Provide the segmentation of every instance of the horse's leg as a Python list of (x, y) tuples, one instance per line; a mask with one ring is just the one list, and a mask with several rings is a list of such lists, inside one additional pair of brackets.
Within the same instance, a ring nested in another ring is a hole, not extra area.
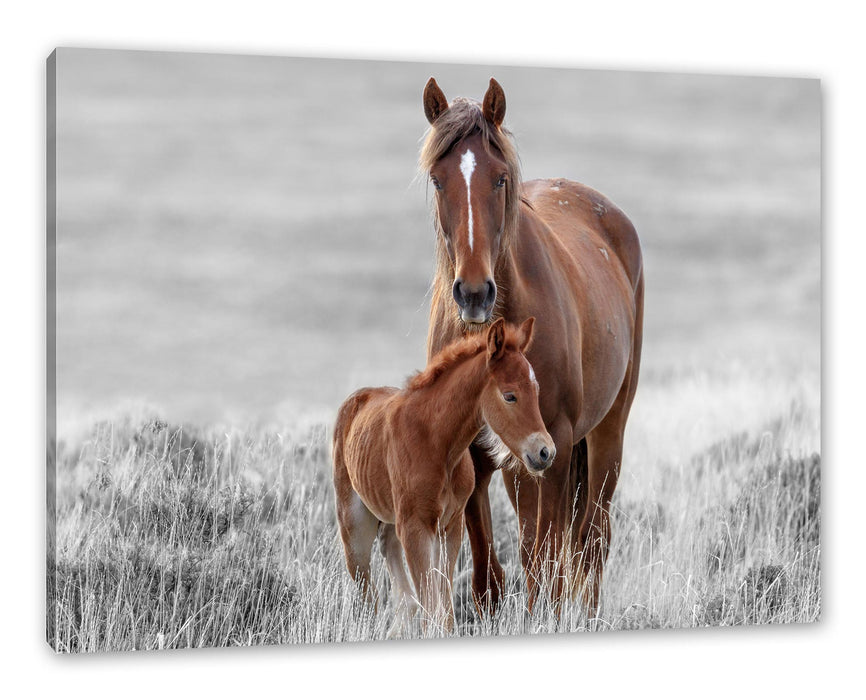
[[(539, 593), (544, 589), (549, 595), (555, 614), (559, 615), (562, 602), (566, 572), (563, 568), (563, 555), (568, 547), (568, 536), (567, 519), (571, 513), (564, 506), (571, 481), (570, 467), (572, 446), (569, 439), (561, 448), (557, 444), (557, 456), (553, 466), (538, 481), (539, 496), (537, 501), (536, 524), (536, 537), (530, 565), (529, 578), (537, 583), (528, 602), (531, 610)], [(560, 462), (560, 454), (564, 455)]]
[(337, 497), (337, 515), (340, 533), (343, 544), (347, 567), (365, 597), (375, 606), (376, 602), (376, 593), (371, 584), (370, 575), (371, 550), (378, 531), (379, 521), (366, 507), (357, 493), (352, 490), (344, 498)]
[(568, 529), (570, 534), (570, 543), (563, 556), (568, 557), (564, 563), (567, 574), (567, 579), (570, 585), (569, 593), (572, 598), (576, 597), (578, 584), (583, 579), (580, 570), (580, 556), (582, 548), (580, 533), (587, 510), (588, 472), (588, 451), (586, 438), (582, 438), (572, 449), (571, 477), (572, 481), (568, 492), (569, 502), (565, 507), (571, 518)]
[(534, 569), (533, 559), (536, 548), (536, 535), (539, 489), (538, 478), (528, 474), (522, 464), (502, 472), (504, 486), (517, 516), (518, 522), (519, 551), (527, 589), (529, 611), (533, 609), (538, 593), (540, 579)]
[(566, 543), (566, 519), (572, 514), (564, 508), (572, 479), (570, 470), (573, 433), (570, 421), (563, 417), (555, 421), (548, 430), (555, 443), (557, 452), (553, 464), (540, 476), (532, 476), (521, 466), (510, 478), (503, 474), (507, 490), (517, 513), (521, 535), (521, 555), (526, 578), (529, 610), (533, 609), (542, 588), (546, 588), (557, 611), (563, 595), (563, 572), (561, 568), (561, 552)]
[(595, 616), (598, 612), (603, 570), (609, 551), (611, 534), (610, 519), (610, 506), (620, 473), (624, 431), (637, 388), (642, 344), (643, 305), (644, 285), (642, 277), (638, 282), (635, 294), (636, 316), (632, 354), (623, 384), (612, 407), (601, 423), (586, 436), (588, 455), (588, 480), (586, 498), (586, 509), (580, 529), (579, 544), (581, 550), (582, 596), (588, 615)]
[(590, 617), (597, 615), (604, 564), (608, 556), (611, 536), (610, 507), (619, 476), (622, 460), (623, 438), (625, 426), (633, 399), (637, 376), (630, 368), (616, 401), (606, 417), (586, 436), (588, 455), (588, 481), (586, 491), (586, 508), (579, 531), (578, 544), (581, 551), (581, 593), (587, 613)]
[(504, 588), (504, 576), (502, 567), (496, 555), (488, 489), (492, 475), (496, 470), (495, 464), (485, 450), (474, 443), (469, 447), (475, 471), (475, 487), (465, 506), (465, 523), (472, 554), (473, 569), (472, 590), (474, 603), (480, 615), (491, 614), (498, 608)]
[(415, 599), (415, 593), (407, 575), (403, 561), (403, 550), (394, 525), (382, 523), (379, 532), (381, 550), (389, 570), (393, 591), (395, 595), (395, 618), (387, 636), (392, 638), (398, 635), (409, 621), (413, 618), (417, 611), (418, 605)]
[(611, 534), (610, 519), (610, 506), (619, 476), (622, 456), (622, 433), (616, 420), (612, 420), (610, 426), (598, 425), (587, 437), (589, 457), (589, 473), (586, 511), (580, 528), (579, 541), (582, 552), (580, 561), (581, 569), (579, 588), (587, 613), (591, 618), (597, 614), (603, 569), (609, 550)]
[(532, 554), (535, 548), (537, 517), (538, 489), (537, 478), (528, 474), (522, 465), (518, 465), (511, 469), (503, 470), (502, 474), (504, 487), (518, 518), (519, 550), (523, 570), (527, 579), (527, 585), (532, 601), (535, 597), (536, 581), (530, 580), (529, 573), (531, 565)]

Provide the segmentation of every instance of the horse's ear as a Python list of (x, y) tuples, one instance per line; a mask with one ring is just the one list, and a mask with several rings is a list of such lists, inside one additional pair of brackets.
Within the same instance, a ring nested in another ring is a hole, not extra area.
[(431, 124), (445, 111), (448, 109), (448, 103), (444, 94), (432, 76), (426, 84), (423, 95), (423, 100), (425, 115), (428, 120)]
[(499, 83), (491, 77), (488, 89), (484, 96), (482, 109), (484, 118), (498, 128), (501, 125), (504, 119), (506, 107), (506, 102), (504, 92)]
[(503, 356), (505, 345), (505, 323), (503, 318), (498, 318), (489, 328), (487, 334), (487, 357), (488, 363), (498, 359)]
[(535, 317), (530, 317), (521, 325), (520, 332), (521, 330), (522, 339), (519, 345), (520, 352), (525, 354), (529, 347), (532, 341)]

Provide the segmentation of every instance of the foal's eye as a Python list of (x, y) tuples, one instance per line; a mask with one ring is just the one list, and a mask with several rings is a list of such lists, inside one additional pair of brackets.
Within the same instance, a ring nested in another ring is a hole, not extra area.
[(510, 392), (506, 392), (502, 395), (504, 400), (508, 403), (512, 404), (516, 403), (517, 399), (514, 393)]
[(435, 189), (438, 190), (442, 190), (442, 186), (438, 180), (438, 179), (432, 176), (431, 177), (431, 182)]
[(503, 188), (507, 181), (507, 179), (506, 175), (502, 175), (499, 179), (496, 184), (496, 188)]

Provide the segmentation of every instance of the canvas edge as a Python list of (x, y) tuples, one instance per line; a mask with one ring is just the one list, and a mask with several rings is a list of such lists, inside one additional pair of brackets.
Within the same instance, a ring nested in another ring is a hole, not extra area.
[(46, 401), (46, 580), (46, 643), (57, 652), (56, 583), (56, 432), (56, 261), (57, 205), (57, 49), (46, 58), (46, 140), (45, 145), (46, 185)]

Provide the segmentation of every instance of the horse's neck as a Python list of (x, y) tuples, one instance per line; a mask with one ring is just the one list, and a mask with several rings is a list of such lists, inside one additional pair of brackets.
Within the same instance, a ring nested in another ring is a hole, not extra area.
[[(500, 316), (513, 323), (517, 322), (514, 315), (515, 307), (520, 305), (520, 298), (521, 286), (519, 282), (520, 275), (516, 252), (517, 241), (512, 241), (509, 246), (502, 254), (497, 262), (494, 276), (497, 287), (497, 296), (495, 310), (495, 317)], [(518, 230), (517, 235), (521, 235)]]
[[(434, 409), (431, 416), (431, 434), (435, 434), (440, 444), (448, 444), (454, 458), (467, 448), (481, 427), (482, 421), (480, 408), (481, 394), (488, 381), (488, 374), (486, 370), (486, 353), (482, 351), (447, 369), (428, 390), (435, 390)], [(430, 396), (423, 398), (429, 406)]]
[(512, 233), (512, 238), (497, 260), (494, 276), (497, 287), (497, 296), (495, 315), (500, 316), (513, 323), (519, 323), (526, 319), (519, 317), (527, 303), (533, 301), (532, 296), (527, 296), (523, 279), (526, 273), (521, 268), (521, 259), (532, 259), (539, 251), (539, 232), (545, 225), (534, 211), (525, 204), (521, 204), (521, 214), (517, 230)]

